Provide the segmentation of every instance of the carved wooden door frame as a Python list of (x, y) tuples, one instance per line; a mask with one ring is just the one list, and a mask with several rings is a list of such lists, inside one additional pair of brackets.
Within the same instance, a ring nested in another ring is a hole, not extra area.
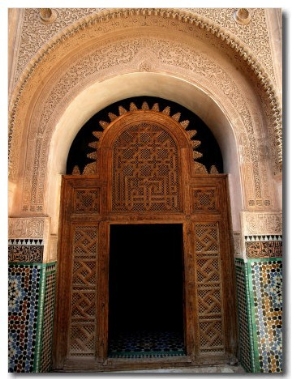
[[(61, 228), (58, 267), (57, 302), (55, 325), (54, 369), (67, 371), (106, 370), (163, 366), (217, 363), (236, 353), (236, 326), (235, 287), (227, 182), (227, 175), (204, 174), (198, 171), (194, 159), (192, 135), (178, 119), (163, 113), (146, 110), (134, 110), (119, 117), (106, 127), (99, 140), (93, 175), (64, 175), (62, 182), (61, 205)], [(141, 359), (125, 360), (108, 358), (109, 261), (110, 224), (136, 224), (179, 223), (183, 225), (185, 300), (185, 324), (186, 356), (145, 360)]]

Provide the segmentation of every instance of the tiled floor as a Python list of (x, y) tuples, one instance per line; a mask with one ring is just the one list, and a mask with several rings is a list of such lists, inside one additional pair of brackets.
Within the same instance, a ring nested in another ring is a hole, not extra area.
[[(174, 331), (151, 331), (139, 330), (141, 331), (121, 332), (117, 333), (114, 337), (110, 339), (109, 350), (109, 358), (155, 358), (171, 356), (180, 356), (185, 355), (185, 351), (182, 332)], [(197, 367), (182, 367), (126, 371), (114, 371), (113, 374), (198, 374), (246, 374), (245, 370), (239, 365), (230, 366), (230, 364), (224, 365), (207, 366)]]
[(171, 356), (178, 356), (185, 355), (183, 339), (182, 333), (175, 331), (151, 331), (139, 330), (141, 331), (120, 332), (112, 337), (109, 344), (109, 358), (132, 358), (147, 357), (149, 358)]

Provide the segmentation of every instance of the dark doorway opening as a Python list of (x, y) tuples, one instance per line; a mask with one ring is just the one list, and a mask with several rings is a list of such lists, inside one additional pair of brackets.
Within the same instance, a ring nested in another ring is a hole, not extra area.
[(185, 354), (184, 338), (183, 257), (183, 233), (181, 224), (132, 224), (130, 225), (111, 225), (110, 234), (109, 302), (109, 342), (108, 351), (109, 357), (120, 357), (124, 358), (173, 356)]

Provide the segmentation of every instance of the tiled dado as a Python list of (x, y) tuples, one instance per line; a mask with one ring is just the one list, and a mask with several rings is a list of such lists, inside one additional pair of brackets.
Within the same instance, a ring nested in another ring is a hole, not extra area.
[(282, 258), (265, 258), (263, 259), (249, 259), (246, 263), (241, 259), (236, 259), (236, 269), (237, 281), (240, 341), (240, 361), (246, 371), (250, 372), (273, 373), (280, 373), (283, 371), (282, 330)]
[(282, 271), (282, 258), (274, 258), (272, 259), (252, 259), (248, 261), (248, 272), (251, 277), (250, 288), (250, 298), (254, 331), (254, 342), (256, 349), (257, 370), (264, 373), (278, 373), (283, 371), (283, 357), (282, 346), (283, 342), (282, 333), (282, 315), (283, 309), (282, 288), (283, 284)]
[(16, 373), (22, 372), (26, 373), (33, 372), (47, 372), (51, 367), (51, 352), (53, 329), (54, 302), (56, 270), (56, 263), (50, 263), (46, 264), (38, 263), (15, 263), (9, 263), (8, 288), (8, 371)]
[(235, 259), (236, 273), (237, 295), (238, 303), (238, 313), (239, 341), (239, 359), (246, 372), (255, 372), (255, 362), (253, 340), (253, 335), (252, 320), (250, 310), (251, 309), (249, 299), (249, 280), (248, 276), (247, 263), (243, 259), (237, 258)]

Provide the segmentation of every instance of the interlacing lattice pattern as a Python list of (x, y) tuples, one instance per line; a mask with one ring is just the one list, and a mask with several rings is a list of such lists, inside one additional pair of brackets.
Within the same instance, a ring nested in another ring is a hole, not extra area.
[(99, 208), (100, 196), (99, 189), (95, 188), (96, 189), (79, 189), (75, 190), (74, 199), (74, 211), (77, 213), (97, 213), (99, 212)]
[[(98, 120), (95, 125), (95, 115), (85, 125), (75, 139), (71, 148), (67, 166), (67, 171), (73, 175), (93, 175), (98, 173), (98, 151), (101, 147), (102, 139), (104, 138), (105, 130), (110, 128), (111, 124), (116, 122), (121, 117), (127, 113), (133, 116), (140, 113), (141, 119), (141, 124), (148, 125), (143, 118), (143, 112), (153, 112), (153, 117), (159, 113), (169, 117), (173, 122), (175, 121), (180, 129), (183, 130), (190, 145), (193, 159), (193, 168), (196, 173), (201, 174), (219, 174), (217, 166), (223, 167), (221, 156), (220, 158), (216, 142), (212, 137), (207, 134), (208, 130), (203, 124), (202, 120), (199, 120), (202, 126), (195, 125), (195, 120), (193, 124), (197, 129), (188, 129), (191, 120), (186, 119), (180, 112), (176, 111), (176, 105), (174, 111), (168, 106), (163, 106), (156, 102), (151, 106), (144, 100), (140, 108), (134, 102), (130, 102), (128, 110), (123, 105), (119, 105), (117, 113), (108, 112), (107, 117), (110, 121)], [(210, 152), (215, 151), (211, 154), (206, 154), (205, 160), (201, 163), (196, 160), (203, 157), (203, 153), (198, 150), (203, 141), (193, 139), (198, 133), (202, 135), (206, 144), (210, 143)], [(85, 148), (85, 154), (78, 156), (76, 148), (82, 149), (82, 142), (85, 138), (90, 141)], [(91, 126), (95, 127), (91, 135), (89, 134)], [(145, 171), (143, 175), (147, 175)], [(215, 159), (211, 160), (212, 156)], [(99, 131), (99, 125), (101, 128)]]
[(80, 355), (83, 356), (94, 356), (95, 348), (95, 331), (96, 309), (96, 259), (98, 248), (97, 239), (98, 241), (98, 228), (95, 226), (75, 227), (74, 240), (73, 272), (72, 293), (71, 318), (70, 337), (70, 350), (69, 355), (74, 356)]
[(219, 239), (218, 223), (200, 223), (195, 225), (196, 274), (198, 302), (198, 312), (200, 331), (200, 350), (203, 352), (209, 352), (224, 351), (222, 309), (221, 282), (220, 274)]
[(215, 188), (205, 188), (203, 189), (198, 189), (194, 191), (194, 210), (197, 211), (207, 211), (216, 210), (216, 193)]
[(178, 156), (176, 144), (169, 134), (162, 128), (154, 124), (148, 123), (143, 123), (131, 127), (122, 133), (116, 141), (114, 147), (114, 154), (113, 173), (114, 177), (113, 194), (113, 209), (120, 211), (176, 211), (180, 210), (179, 195), (178, 162)]

